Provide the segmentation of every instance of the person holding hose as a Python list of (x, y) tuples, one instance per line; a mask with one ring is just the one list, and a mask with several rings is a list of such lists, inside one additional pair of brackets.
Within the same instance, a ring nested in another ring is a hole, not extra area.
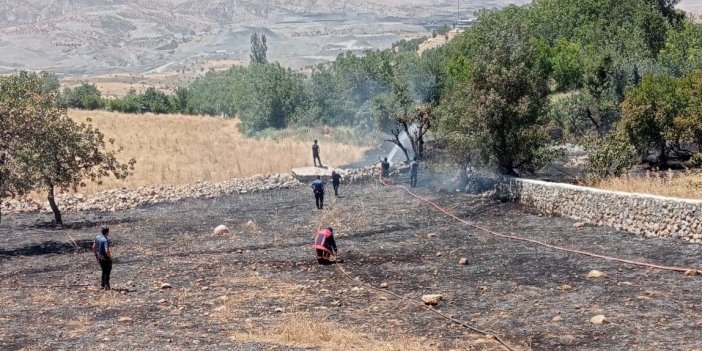
[(333, 228), (330, 227), (326, 228), (320, 228), (315, 236), (313, 245), (317, 258), (318, 263), (322, 265), (327, 265), (339, 262), (341, 262), (341, 260), (337, 258), (338, 252), (335, 240), (333, 234)]

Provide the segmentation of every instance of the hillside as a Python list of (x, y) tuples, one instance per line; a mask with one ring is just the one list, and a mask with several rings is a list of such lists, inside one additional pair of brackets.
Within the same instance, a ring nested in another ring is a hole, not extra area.
[[(27, 69), (42, 69), (71, 74), (97, 74), (109, 72), (144, 73), (148, 72), (179, 71), (197, 66), (201, 61), (214, 57), (248, 61), (250, 33), (256, 30), (268, 35), (271, 58), (289, 66), (298, 67), (334, 59), (340, 52), (389, 47), (391, 43), (405, 37), (426, 33), (428, 28), (437, 23), (450, 23), (455, 16), (455, 2), (447, 0), (354, 0), (342, 2), (323, 0), (266, 1), (178, 0), (157, 1), (147, 0), (128, 1), (122, 0), (103, 2), (91, 0), (64, 2), (45, 0), (16, 1), (0, 1), (0, 47), (4, 53), (0, 61), (0, 70)], [(513, 1), (501, 0), (487, 0), (465, 6), (462, 12), (469, 13), (481, 8), (500, 6)]]

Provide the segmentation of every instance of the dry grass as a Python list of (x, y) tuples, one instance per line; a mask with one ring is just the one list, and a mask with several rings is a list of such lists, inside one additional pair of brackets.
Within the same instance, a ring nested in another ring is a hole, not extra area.
[(364, 350), (391, 351), (434, 350), (435, 348), (423, 344), (419, 341), (398, 334), (394, 334), (394, 341), (382, 341), (352, 329), (310, 314), (300, 313), (286, 316), (271, 326), (251, 328), (248, 333), (241, 332), (234, 335), (235, 340), (265, 342), (297, 347), (313, 347), (325, 350)]
[(592, 185), (602, 189), (637, 193), (642, 193), (672, 197), (694, 199), (702, 199), (702, 173), (684, 172), (684, 173), (668, 171), (670, 172), (648, 172), (643, 176), (624, 176), (617, 178), (611, 178)]
[[(309, 142), (290, 137), (274, 140), (259, 140), (246, 138), (237, 129), (237, 121), (206, 117), (175, 115), (134, 115), (100, 111), (84, 111), (70, 110), (69, 115), (75, 120), (81, 122), (91, 118), (93, 122), (107, 137), (117, 139), (117, 144), (125, 148), (119, 156), (123, 161), (134, 157), (137, 161), (135, 174), (123, 182), (108, 178), (103, 185), (90, 184), (80, 192), (89, 194), (108, 189), (123, 187), (135, 187), (155, 185), (180, 185), (202, 181), (223, 181), (260, 174), (289, 172), (292, 167), (313, 166)], [(322, 160), (327, 164), (339, 165), (361, 159), (365, 151), (364, 147), (321, 141)]]

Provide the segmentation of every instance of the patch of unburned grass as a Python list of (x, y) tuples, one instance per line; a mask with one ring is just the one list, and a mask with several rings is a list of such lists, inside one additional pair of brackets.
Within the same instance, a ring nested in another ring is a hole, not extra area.
[(702, 199), (702, 173), (696, 172), (677, 172), (670, 171), (666, 172), (648, 172), (642, 176), (633, 176), (627, 175), (620, 177), (607, 179), (593, 184), (593, 186), (602, 189), (635, 193), (641, 193), (672, 197), (694, 199)]
[(286, 315), (269, 326), (254, 326), (246, 332), (235, 333), (234, 338), (238, 341), (248, 341), (272, 343), (295, 347), (317, 347), (323, 350), (364, 350), (391, 351), (434, 350), (436, 349), (410, 337), (397, 334), (393, 335), (393, 340), (380, 340), (370, 335), (358, 331), (352, 328), (340, 325), (325, 318), (304, 313)]
[[(180, 185), (203, 181), (219, 182), (258, 174), (285, 173), (296, 167), (313, 166), (310, 141), (293, 136), (283, 136), (274, 139), (264, 138), (247, 138), (238, 131), (238, 120), (208, 117), (176, 115), (126, 114), (103, 111), (87, 111), (71, 110), (68, 115), (77, 122), (83, 122), (90, 118), (93, 125), (102, 131), (106, 137), (116, 139), (115, 145), (124, 147), (118, 158), (125, 161), (133, 157), (137, 162), (134, 174), (125, 180), (106, 179), (102, 185), (91, 184), (79, 190), (82, 194), (90, 194), (104, 190), (125, 187), (132, 188), (157, 185)], [(367, 148), (362, 146), (339, 143), (332, 138), (324, 138), (322, 132), (318, 132), (321, 146), (321, 157), (325, 164), (336, 166), (360, 160)]]

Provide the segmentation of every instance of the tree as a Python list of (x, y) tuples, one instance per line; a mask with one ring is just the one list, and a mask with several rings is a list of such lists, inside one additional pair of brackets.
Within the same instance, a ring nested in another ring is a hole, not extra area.
[(258, 32), (254, 32), (251, 36), (251, 52), (250, 57), (252, 63), (263, 64), (267, 63), (267, 40), (265, 34), (259, 34)]
[(22, 196), (32, 188), (32, 178), (23, 172), (20, 166), (22, 161), (20, 155), (27, 146), (40, 125), (40, 116), (34, 112), (34, 106), (50, 106), (52, 102), (44, 94), (38, 93), (28, 95), (23, 93), (28, 89), (39, 91), (43, 90), (42, 79), (47, 77), (25, 72), (0, 79), (0, 127), (0, 176), (0, 204), (4, 198)]
[(582, 86), (583, 76), (583, 63), (580, 56), (580, 48), (579, 44), (571, 42), (562, 39), (558, 41), (553, 49), (553, 55), (551, 58), (551, 67), (553, 71), (553, 77), (557, 84), (558, 90), (565, 91), (575, 89)]
[(84, 81), (82, 84), (74, 88), (65, 87), (62, 98), (63, 103), (66, 107), (73, 108), (90, 110), (101, 109), (105, 107), (105, 103), (102, 98), (100, 92), (95, 85)]
[(533, 170), (539, 163), (542, 149), (548, 141), (542, 127), (546, 123), (542, 117), (548, 102), (547, 98), (548, 90), (546, 78), (541, 69), (537, 53), (530, 40), (525, 28), (517, 23), (505, 23), (503, 29), (495, 31), (492, 40), (485, 42), (479, 49), (480, 54), (475, 56), (474, 68), (469, 82), (470, 90), (469, 98), (458, 96), (448, 96), (462, 101), (451, 103), (464, 105), (457, 132), (462, 133), (473, 140), (470, 144), (480, 146), (479, 159), (483, 164), (495, 166), (500, 173), (508, 175), (516, 175), (515, 169)]
[(642, 159), (647, 158), (649, 150), (653, 149), (658, 151), (657, 163), (660, 168), (667, 167), (670, 150), (680, 150), (680, 141), (683, 135), (682, 129), (677, 127), (678, 122), (683, 118), (689, 104), (689, 99), (679, 79), (672, 77), (655, 77), (649, 74), (643, 77), (640, 85), (627, 91), (626, 97), (622, 104), (622, 127)]
[(1, 111), (10, 111), (6, 114), (0, 113), (4, 118), (13, 120), (10, 126), (29, 121), (33, 124), (21, 131), (25, 134), (18, 140), (2, 143), (11, 147), (3, 147), (13, 163), (11, 172), (16, 174), (23, 188), (28, 186), (33, 189), (47, 191), (47, 199), (54, 213), (57, 226), (63, 223), (60, 211), (55, 200), (55, 192), (56, 188), (75, 189), (85, 185), (84, 180), (99, 182), (106, 176), (113, 175), (119, 179), (126, 177), (133, 168), (135, 161), (131, 160), (126, 163), (120, 163), (115, 156), (118, 151), (107, 151), (107, 143), (113, 144), (114, 140), (105, 141), (104, 135), (89, 124), (77, 124), (68, 117), (65, 109), (59, 106), (58, 92), (42, 92), (42, 87), (38, 79), (30, 74), (22, 73), (8, 79), (0, 95)]
[(407, 161), (411, 161), (407, 150), (403, 144), (402, 135), (406, 135), (411, 145), (414, 156), (419, 160), (424, 159), (424, 138), (431, 128), (436, 120), (436, 118), (433, 112), (433, 107), (429, 104), (425, 104), (416, 108), (406, 115), (400, 114), (395, 115), (393, 119), (396, 125), (390, 132), (393, 138), (387, 141), (391, 142), (398, 146), (404, 153)]

